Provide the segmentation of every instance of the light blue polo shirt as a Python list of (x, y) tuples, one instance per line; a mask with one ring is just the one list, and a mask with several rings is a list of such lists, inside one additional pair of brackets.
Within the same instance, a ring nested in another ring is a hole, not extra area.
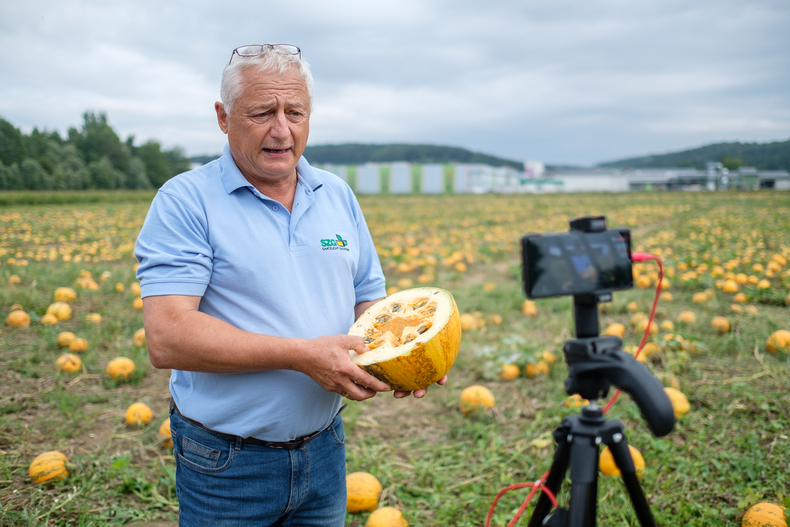
[[(285, 337), (311, 338), (346, 333), (354, 321), (354, 307), (359, 303), (385, 297), (385, 279), (364, 217), (350, 187), (331, 173), (311, 167), (302, 156), (297, 166), (298, 184), (291, 213), (278, 202), (263, 195), (249, 183), (236, 166), (226, 144), (222, 158), (169, 180), (155, 196), (135, 246), (142, 296), (175, 295), (201, 296), (199, 310), (249, 332)], [(341, 396), (325, 391), (308, 376), (295, 371), (279, 370), (237, 374), (215, 374), (172, 370), (170, 388), (179, 411), (215, 431), (272, 441), (288, 441), (328, 426), (341, 405)]]

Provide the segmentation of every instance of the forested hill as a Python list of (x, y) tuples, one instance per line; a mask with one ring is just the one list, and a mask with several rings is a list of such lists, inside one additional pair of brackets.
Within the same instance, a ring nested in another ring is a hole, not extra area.
[(413, 163), (476, 163), (494, 166), (509, 166), (519, 170), (523, 170), (523, 163), (480, 153), (475, 153), (462, 148), (419, 144), (341, 144), (339, 145), (324, 145), (308, 146), (304, 154), (310, 163), (317, 164), (363, 164), (367, 162), (390, 162), (403, 161)]
[(597, 166), (614, 168), (679, 167), (689, 167), (704, 169), (706, 162), (711, 161), (721, 162), (730, 169), (740, 166), (753, 166), (762, 170), (790, 170), (790, 140), (782, 142), (762, 143), (742, 143), (738, 142), (713, 144), (694, 149), (673, 153), (632, 158), (602, 163)]

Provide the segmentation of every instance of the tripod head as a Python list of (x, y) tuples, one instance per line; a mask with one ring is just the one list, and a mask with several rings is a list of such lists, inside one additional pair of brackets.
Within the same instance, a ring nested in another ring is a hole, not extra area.
[[(593, 400), (605, 397), (612, 384), (629, 394), (635, 401), (653, 434), (660, 438), (672, 432), (675, 422), (674, 412), (671, 403), (660, 382), (649, 370), (630, 355), (622, 351), (622, 340), (615, 336), (598, 336), (597, 302), (594, 302), (594, 309), (590, 309), (589, 298), (574, 298), (577, 334), (582, 338), (571, 339), (565, 342), (563, 349), (570, 374), (565, 382), (566, 391), (570, 395), (578, 393), (583, 398)], [(579, 328), (590, 330), (594, 325), (596, 334), (584, 336), (579, 335)]]

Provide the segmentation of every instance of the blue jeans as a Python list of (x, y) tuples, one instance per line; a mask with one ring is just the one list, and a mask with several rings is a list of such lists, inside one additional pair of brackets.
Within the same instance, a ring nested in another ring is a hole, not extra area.
[(342, 418), (340, 413), (328, 428), (300, 448), (289, 450), (235, 441), (193, 425), (171, 409), (171, 427), (176, 463), (176, 490), (179, 503), (179, 526), (205, 526), (215, 527), (236, 526), (314, 526), (319, 527), (344, 526), (346, 507), (345, 450)]

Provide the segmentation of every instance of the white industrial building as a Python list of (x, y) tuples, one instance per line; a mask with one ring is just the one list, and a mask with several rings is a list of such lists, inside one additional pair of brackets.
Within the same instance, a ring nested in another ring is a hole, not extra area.
[(790, 174), (786, 171), (759, 171), (752, 167), (744, 167), (730, 173), (718, 163), (709, 163), (707, 170), (682, 168), (608, 169), (601, 168), (583, 169), (546, 169), (541, 163), (527, 162), (524, 171), (509, 167), (495, 167), (487, 165), (454, 163), (446, 164), (414, 164), (403, 162), (387, 163), (368, 163), (361, 165), (317, 165), (343, 178), (359, 194), (450, 194), (592, 192), (618, 192), (664, 190), (722, 190), (730, 188), (790, 190)]

